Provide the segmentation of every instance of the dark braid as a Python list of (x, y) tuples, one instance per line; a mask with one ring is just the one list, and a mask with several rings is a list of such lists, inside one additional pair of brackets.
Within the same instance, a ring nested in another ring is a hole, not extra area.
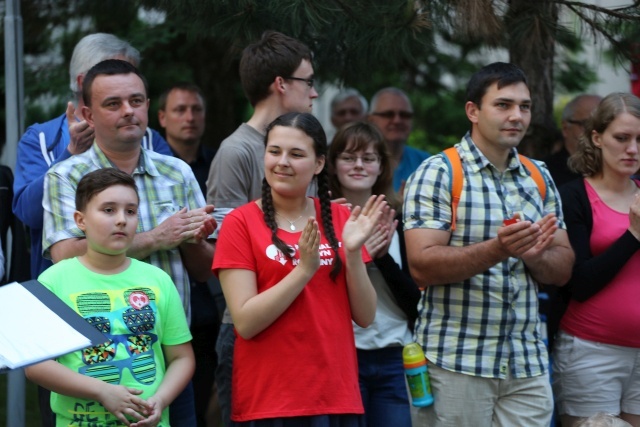
[(267, 178), (263, 178), (262, 191), (262, 208), (265, 222), (272, 232), (272, 242), (284, 255), (290, 259), (292, 259), (291, 248), (282, 240), (277, 235), (278, 225), (275, 216), (275, 212), (272, 199), (271, 188), (266, 179)]
[(328, 240), (335, 254), (335, 260), (330, 276), (333, 281), (335, 281), (342, 268), (343, 263), (339, 254), (339, 243), (335, 233), (332, 217), (331, 202), (329, 191), (328, 175), (326, 167), (317, 175), (318, 193), (321, 209), (321, 220)]

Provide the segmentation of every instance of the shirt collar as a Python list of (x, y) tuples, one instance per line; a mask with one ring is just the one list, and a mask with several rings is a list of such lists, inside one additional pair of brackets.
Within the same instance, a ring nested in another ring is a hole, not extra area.
[[(497, 170), (481, 151), (475, 144), (472, 139), (469, 132), (467, 132), (460, 142), (462, 149), (463, 147), (461, 158), (470, 168), (472, 172), (478, 173), (481, 169), (490, 167)], [(528, 174), (520, 161), (516, 148), (512, 148), (509, 153), (508, 162), (506, 170), (512, 171), (526, 177)]]
[[(141, 147), (141, 153), (138, 160), (138, 164), (134, 170), (132, 175), (141, 174), (148, 174), (152, 176), (159, 176), (159, 173), (154, 163), (149, 157), (147, 150)], [(91, 156), (95, 164), (100, 168), (108, 168), (110, 167), (117, 168), (104, 153), (94, 139), (91, 149)]]

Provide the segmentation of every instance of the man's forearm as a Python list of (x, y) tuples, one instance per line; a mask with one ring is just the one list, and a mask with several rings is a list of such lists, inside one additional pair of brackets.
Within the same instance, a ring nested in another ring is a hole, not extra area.
[(508, 254), (501, 250), (495, 238), (487, 241), (461, 247), (456, 247), (441, 245), (436, 245), (423, 249), (421, 253), (413, 256), (409, 256), (409, 263), (412, 276), (419, 286), (423, 287), (461, 282), (483, 272), (507, 258)]
[(133, 240), (131, 245), (127, 251), (127, 256), (140, 260), (147, 258), (153, 253), (159, 250), (159, 241), (154, 238), (152, 231), (144, 231), (146, 232), (136, 233)]
[(55, 243), (51, 246), (49, 251), (52, 262), (56, 263), (62, 260), (84, 255), (87, 250), (87, 243), (85, 238), (69, 238)]
[(525, 261), (525, 264), (533, 277), (538, 283), (550, 285), (562, 286), (566, 284), (571, 277), (572, 269), (574, 262), (574, 255), (573, 251), (570, 247), (562, 246), (553, 246), (543, 252), (542, 256), (533, 261)]

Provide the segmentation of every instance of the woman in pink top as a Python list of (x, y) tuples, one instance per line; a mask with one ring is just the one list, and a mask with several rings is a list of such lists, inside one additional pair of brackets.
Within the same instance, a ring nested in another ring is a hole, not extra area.
[(569, 166), (584, 177), (568, 183), (561, 188), (564, 215), (576, 260), (571, 280), (566, 286), (572, 294), (568, 309), (562, 319), (554, 353), (553, 385), (556, 399), (563, 426), (571, 426), (579, 419), (600, 412), (616, 414), (634, 426), (640, 426), (640, 253), (640, 182), (632, 178), (640, 167), (640, 99), (628, 93), (613, 93), (602, 100), (585, 126), (585, 133), (579, 144), (577, 152), (569, 159)]

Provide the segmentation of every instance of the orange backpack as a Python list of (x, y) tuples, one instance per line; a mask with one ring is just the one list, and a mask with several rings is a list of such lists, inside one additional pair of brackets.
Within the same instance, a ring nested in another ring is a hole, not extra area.
[[(450, 190), (452, 201), (451, 207), (452, 211), (451, 231), (454, 231), (456, 227), (456, 221), (457, 209), (460, 199), (463, 183), (463, 172), (460, 157), (455, 147), (451, 147), (446, 149), (442, 152), (450, 170), (451, 175)], [(520, 161), (528, 171), (531, 177), (535, 182), (543, 201), (546, 201), (547, 190), (547, 186), (539, 166), (526, 156), (518, 154)]]

